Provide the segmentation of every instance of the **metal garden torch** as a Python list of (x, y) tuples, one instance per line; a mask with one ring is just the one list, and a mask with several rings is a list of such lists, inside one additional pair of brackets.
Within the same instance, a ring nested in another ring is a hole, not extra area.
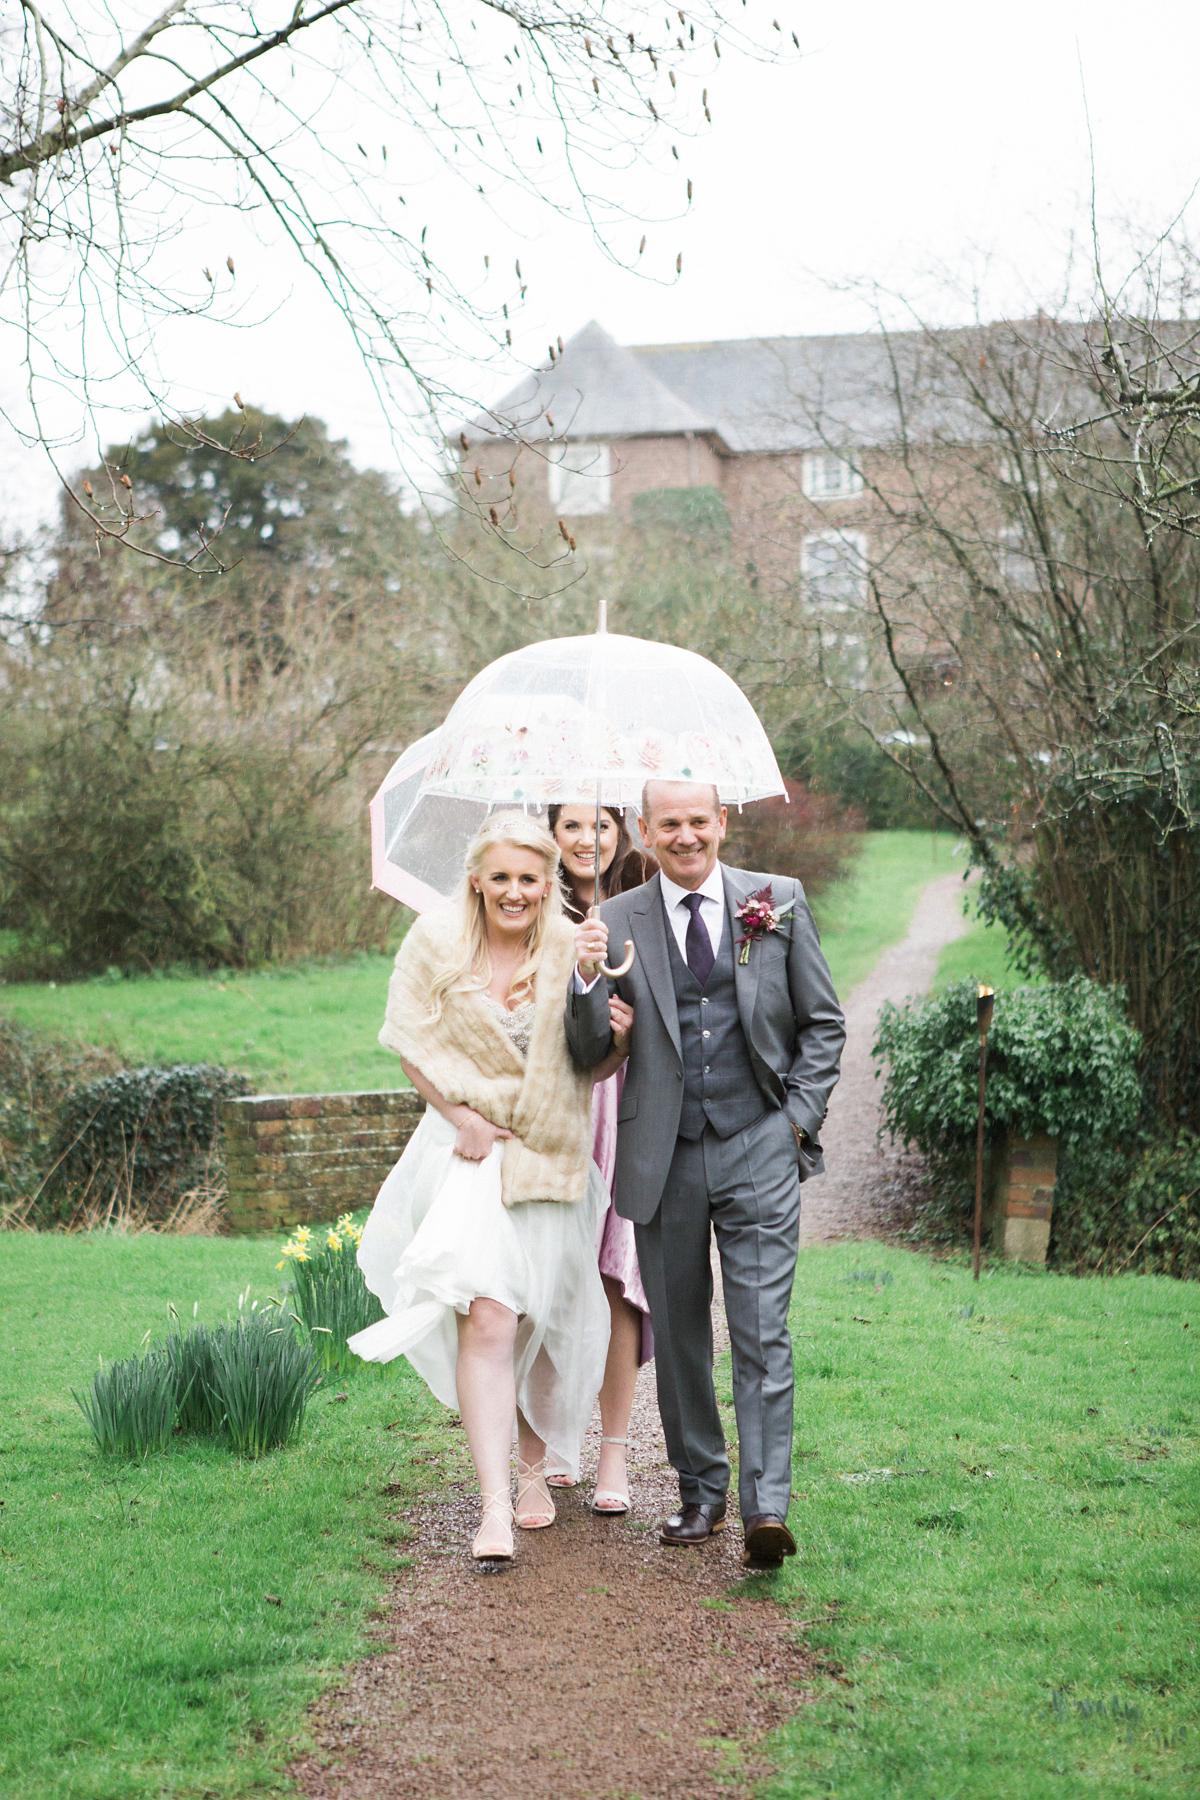
[(980, 1038), (979, 1094), (978, 1113), (975, 1202), (974, 1213), (974, 1280), (980, 1279), (984, 1148), (985, 1100), (987, 1037), (993, 1015), (995, 989), (980, 983), (977, 994), (977, 1019)]

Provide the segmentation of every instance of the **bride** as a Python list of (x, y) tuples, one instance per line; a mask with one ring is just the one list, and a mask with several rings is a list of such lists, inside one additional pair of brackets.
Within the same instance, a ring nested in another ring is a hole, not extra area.
[[(562, 1002), (575, 960), (574, 934), (563, 914), (557, 877), (558, 845), (540, 824), (519, 812), (489, 816), (469, 846), (457, 907), (424, 914), (412, 926), (396, 958), (380, 1042), (399, 1053), (406, 1074), (428, 1105), (421, 1123), (381, 1189), (360, 1243), (358, 1262), (389, 1316), (348, 1340), (366, 1360), (388, 1361), (404, 1353), (440, 1401), (460, 1411), (482, 1491), (483, 1517), (471, 1551), (476, 1560), (512, 1560), (512, 1521), (529, 1530), (552, 1525), (556, 1512), (545, 1478), (548, 1457), (577, 1478), (581, 1445), (604, 1374), (610, 1315), (596, 1261), (595, 1234), (609, 1197), (591, 1155), (590, 1088), (625, 1060), (632, 1010), (612, 1001), (616, 1051), (598, 1070), (578, 1072), (566, 1048)], [(516, 1509), (512, 1506), (509, 1465), (515, 1417), (518, 1440)]]

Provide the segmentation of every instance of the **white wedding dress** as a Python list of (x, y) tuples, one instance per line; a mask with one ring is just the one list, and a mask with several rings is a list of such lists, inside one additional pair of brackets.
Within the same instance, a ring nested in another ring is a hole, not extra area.
[[(347, 1340), (364, 1360), (384, 1362), (404, 1354), (443, 1404), (456, 1409), (457, 1315), (466, 1313), (476, 1297), (493, 1298), (519, 1315), (514, 1364), (518, 1407), (551, 1454), (553, 1466), (565, 1468), (577, 1480), (581, 1447), (603, 1377), (611, 1319), (598, 1268), (594, 1239), (609, 1197), (598, 1168), (590, 1163), (586, 1196), (581, 1203), (534, 1202), (505, 1207), (501, 1197), (502, 1142), (480, 1163), (453, 1156), (457, 1129), (428, 1107), (400, 1160), (385, 1180), (363, 1233), (357, 1257), (369, 1289), (378, 1296), (388, 1316)], [(524, 1055), (532, 1026), (534, 1003), (509, 1011), (485, 996), (511, 1039)]]

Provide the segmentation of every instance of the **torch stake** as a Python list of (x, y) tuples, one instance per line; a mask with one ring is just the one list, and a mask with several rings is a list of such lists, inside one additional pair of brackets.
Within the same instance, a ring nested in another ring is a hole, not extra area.
[(987, 1036), (994, 1008), (994, 989), (979, 984), (977, 998), (977, 1019), (980, 1035), (980, 1057), (974, 1221), (974, 1280), (978, 1283), (981, 1267), (981, 1234), (983, 1185)]

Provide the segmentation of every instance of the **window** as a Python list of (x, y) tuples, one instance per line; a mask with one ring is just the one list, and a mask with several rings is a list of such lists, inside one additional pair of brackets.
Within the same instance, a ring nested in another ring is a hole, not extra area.
[(1026, 541), (1020, 526), (1013, 525), (1005, 528), (1001, 534), (999, 559), (1003, 578), (1010, 587), (1025, 591), (1035, 591), (1039, 585), (1039, 572), (1038, 565), (1026, 546)]
[(843, 458), (833, 453), (823, 451), (805, 453), (802, 466), (802, 485), (805, 496), (818, 501), (832, 500), (859, 494), (863, 489), (862, 475)]
[(551, 505), (557, 512), (580, 516), (606, 513), (611, 506), (612, 453), (609, 444), (586, 440), (553, 444), (548, 449), (548, 496)]
[(801, 556), (801, 573), (805, 599), (811, 607), (826, 612), (839, 612), (862, 604), (866, 597), (867, 547), (865, 534), (858, 532), (831, 532), (807, 535), (803, 541)]

